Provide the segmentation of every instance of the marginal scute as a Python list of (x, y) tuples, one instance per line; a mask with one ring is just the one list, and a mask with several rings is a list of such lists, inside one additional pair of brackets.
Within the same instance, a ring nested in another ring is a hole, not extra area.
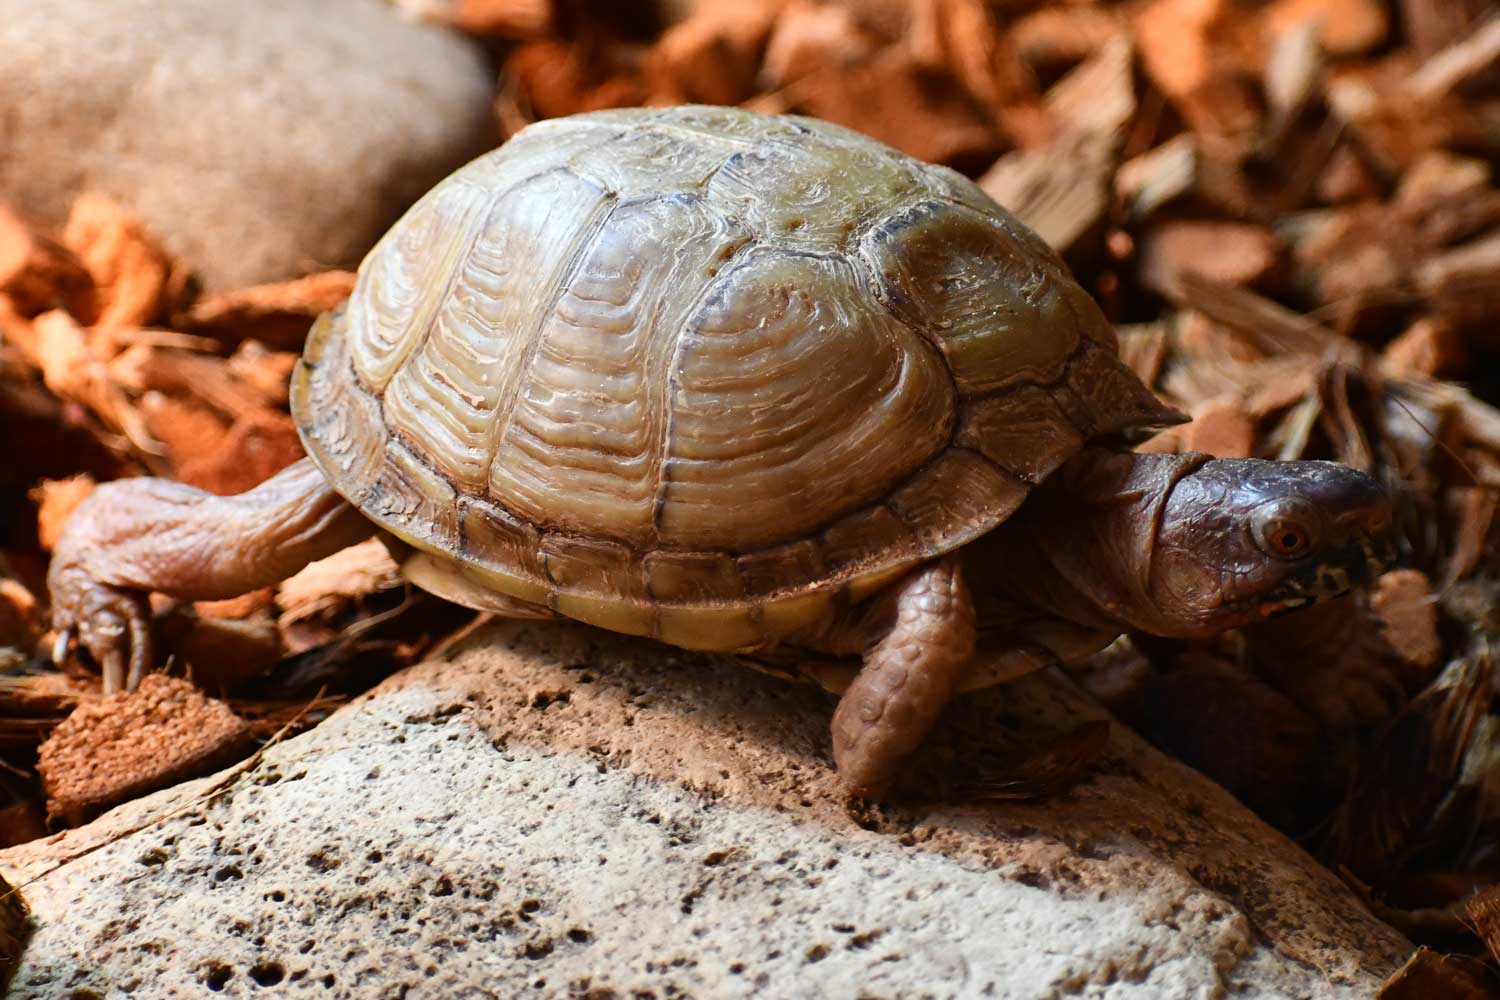
[(669, 447), (662, 478), (657, 521), (660, 543), (688, 548), (748, 551), (803, 537), (844, 514), (878, 499), (947, 444), (956, 411), (951, 384), (941, 358), (922, 338), (890, 317), (857, 279), (847, 260), (758, 249), (721, 275), (701, 310), (688, 321), (670, 366)]
[(516, 517), (492, 502), (466, 497), (460, 499), (461, 522), (464, 544), (461, 556), (467, 560), (489, 567), (515, 567), (515, 579), (532, 582), (521, 592), (507, 587), (513, 595), (538, 604), (545, 604), (550, 588), (541, 583), (548, 578), (541, 554), (541, 534), (533, 525)]
[(949, 450), (932, 462), (910, 481), (892, 493), (886, 505), (909, 525), (925, 550), (945, 550), (968, 542), (988, 530), (986, 526), (1007, 518), (1027, 496), (1030, 485), (1004, 471), (975, 452), (958, 448)]
[(360, 387), (353, 373), (348, 352), (347, 314), (340, 308), (321, 315), (310, 329), (306, 350), (295, 369), (290, 388), (293, 410), (308, 417), (308, 423), (300, 424), (304, 438), (314, 434), (320, 446), (313, 452), (324, 472), (356, 505), (364, 502), (383, 463), (386, 440), (377, 401)]
[(1085, 439), (1047, 389), (1031, 385), (1020, 385), (999, 394), (965, 401), (956, 443), (965, 448), (973, 449), (1013, 475), (1032, 484), (1038, 484), (1084, 445)]
[(449, 552), (457, 551), (461, 542), (458, 496), (451, 483), (399, 441), (392, 441), (387, 444), (384, 463), (363, 506), (368, 511), (422, 527), (425, 541)]
[(558, 535), (544, 535), (541, 544), (541, 556), (548, 576), (559, 590), (589, 592), (597, 595), (616, 596), (621, 599), (640, 601), (647, 597), (640, 578), (638, 556), (633, 550), (623, 545), (603, 539)]
[(877, 505), (841, 519), (825, 531), (822, 539), (821, 554), (824, 561), (832, 570), (851, 569), (864, 573), (871, 569), (872, 556), (878, 554), (883, 562), (893, 561), (889, 557), (897, 551), (916, 552), (915, 540), (910, 526), (884, 505)]
[(873, 272), (887, 306), (895, 316), (926, 334), (945, 354), (960, 392), (967, 395), (994, 391), (1019, 382), (1048, 383), (1060, 376), (1081, 335), (1063, 286), (1070, 279), (1030, 251), (990, 217), (944, 201), (925, 201), (888, 219), (864, 237), (859, 250)]
[(660, 550), (646, 554), (644, 560), (648, 593), (654, 599), (665, 604), (690, 604), (741, 601), (745, 594), (745, 586), (735, 561), (729, 554), (720, 552), (688, 552), (673, 550)]
[(785, 587), (799, 586), (822, 577), (826, 571), (820, 546), (810, 539), (801, 540), (739, 556), (737, 560), (740, 575), (749, 594), (771, 594)]
[(1081, 350), (1069, 369), (1066, 382), (1054, 388), (1054, 395), (1072, 423), (1091, 438), (1163, 427), (1186, 422), (1189, 416), (1167, 405), (1144, 385), (1129, 367), (1113, 352), (1102, 346), (1090, 343)]

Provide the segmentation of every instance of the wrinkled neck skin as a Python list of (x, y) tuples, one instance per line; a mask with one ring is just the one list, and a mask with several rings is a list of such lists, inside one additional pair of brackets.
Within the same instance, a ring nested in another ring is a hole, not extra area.
[(1180, 609), (1159, 607), (1151, 585), (1162, 560), (1181, 560), (1182, 554), (1159, 551), (1159, 529), (1164, 509), (1178, 483), (1210, 459), (1204, 455), (1145, 455), (1088, 448), (1043, 482), (1013, 518), (971, 546), (964, 566), (980, 605), (981, 623), (998, 615), (1016, 615), (1016, 605), (1095, 634), (1113, 636), (1132, 629), (1159, 635), (1181, 635), (1184, 630)]

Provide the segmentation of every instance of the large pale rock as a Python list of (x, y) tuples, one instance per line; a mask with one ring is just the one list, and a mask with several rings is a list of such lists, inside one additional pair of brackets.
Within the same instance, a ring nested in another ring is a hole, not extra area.
[(0, 0), (0, 197), (53, 224), (61, 221), (79, 191), (102, 190), (135, 210), (171, 251), (199, 269), (212, 289), (278, 279), (315, 268), (353, 265), (407, 205), (448, 172), (495, 142), (489, 104), (495, 78), (475, 44), (445, 29), (403, 18), (382, 0), (260, 0), (230, 3), (188, 0)]
[[(891, 808), (852, 819), (837, 795), (826, 748), (830, 698), (730, 664), (571, 626), (505, 624), (480, 631), (447, 659), (407, 671), (237, 775), (204, 780), (119, 808), (88, 828), (0, 853), (0, 875), (25, 887), (38, 924), (15, 981), (20, 996), (251, 995), (274, 983), (279, 995), (449, 997), (1024, 997), (1370, 997), (1411, 946), (1369, 915), (1336, 879), (1218, 789), (1117, 726), (1092, 777), (1051, 802)], [(1054, 737), (1097, 711), (1059, 675), (1045, 674), (969, 698), (949, 715), (938, 754)]]

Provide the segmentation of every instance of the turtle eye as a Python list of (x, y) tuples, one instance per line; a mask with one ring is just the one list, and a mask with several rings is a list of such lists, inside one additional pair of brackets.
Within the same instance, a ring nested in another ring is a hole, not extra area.
[(1261, 508), (1253, 517), (1254, 536), (1259, 547), (1268, 554), (1283, 559), (1295, 559), (1304, 556), (1313, 546), (1315, 540), (1312, 518), (1295, 506), (1277, 503)]

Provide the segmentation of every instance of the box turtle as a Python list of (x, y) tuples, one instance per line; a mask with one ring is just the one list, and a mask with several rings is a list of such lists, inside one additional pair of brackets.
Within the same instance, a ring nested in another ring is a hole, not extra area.
[[(1202, 636), (1342, 592), (1368, 579), (1387, 558), (1390, 503), (1374, 479), (1341, 465), (1131, 453), (1126, 434), (1179, 421), (1118, 358), (1113, 328), (1053, 251), (966, 178), (822, 121), (707, 106), (596, 112), (535, 124), (453, 174), (415, 204), (363, 261), (351, 299), (315, 321), (290, 391), (307, 458), (242, 496), (220, 497), (156, 478), (103, 484), (76, 512), (55, 552), (49, 582), (62, 654), (76, 638), (105, 673), (106, 689), (133, 686), (151, 662), (147, 592), (210, 600), (268, 585), (377, 530), (388, 538), (413, 583), (463, 605), (518, 616), (560, 616), (697, 650), (815, 650), (807, 673), (842, 695), (832, 721), (836, 768), (852, 792), (882, 793), (955, 693), (1096, 650), (1129, 628), (1165, 636)], [(1000, 652), (975, 658), (980, 639)]]

